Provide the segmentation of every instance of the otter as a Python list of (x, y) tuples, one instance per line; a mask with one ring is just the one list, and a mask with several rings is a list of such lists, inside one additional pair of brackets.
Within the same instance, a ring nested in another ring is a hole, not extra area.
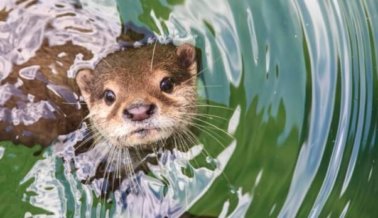
[[(80, 123), (87, 118), (93, 138), (105, 140), (114, 146), (123, 147), (141, 146), (145, 147), (185, 131), (189, 124), (195, 111), (197, 62), (195, 49), (192, 45), (184, 44), (177, 47), (171, 44), (150, 44), (135, 48), (122, 49), (110, 54), (99, 62), (94, 69), (82, 69), (77, 72), (76, 78), (68, 78), (66, 72), (74, 61), (75, 54), (82, 54), (84, 59), (89, 59), (93, 56), (87, 49), (70, 43), (60, 46), (49, 47), (46, 41), (33, 58), (21, 65), (15, 65), (9, 75), (1, 81), (2, 97), (0, 111), (0, 140), (8, 140), (30, 146), (37, 144), (48, 146), (60, 135), (69, 133), (79, 128)], [(29, 122), (29, 113), (40, 113), (35, 122)], [(19, 111), (28, 112), (23, 113), (22, 117), (17, 117)], [(86, 105), (78, 104), (78, 100), (83, 100)], [(66, 93), (64, 98), (62, 93)]]
[[(17, 144), (32, 146), (38, 144), (45, 147), (51, 145), (58, 136), (67, 134), (79, 128), (83, 120), (88, 121), (92, 133), (116, 146), (123, 146), (130, 147), (138, 145), (147, 145), (169, 137), (185, 130), (195, 109), (196, 91), (195, 85), (197, 68), (196, 51), (192, 45), (186, 44), (176, 47), (172, 43), (164, 44), (147, 42), (152, 33), (127, 22), (122, 32), (117, 39), (120, 49), (103, 58), (93, 69), (82, 69), (77, 72), (75, 77), (67, 73), (75, 63), (77, 59), (88, 61), (93, 59), (94, 55), (86, 48), (69, 41), (62, 45), (51, 45), (46, 37), (32, 58), (28, 53), (28, 60), (24, 60), (23, 49), (16, 46), (10, 50), (7, 46), (0, 46), (0, 72), (0, 141), (10, 140)], [(0, 22), (7, 20), (12, 9), (0, 9)], [(133, 47), (135, 41), (144, 46)], [(52, 28), (51, 24), (47, 23), (46, 30)], [(36, 2), (26, 3), (26, 8)], [(3, 64), (5, 58), (8, 65)], [(19, 4), (25, 1), (19, 1), (15, 4)], [(79, 101), (84, 100), (85, 105)]]

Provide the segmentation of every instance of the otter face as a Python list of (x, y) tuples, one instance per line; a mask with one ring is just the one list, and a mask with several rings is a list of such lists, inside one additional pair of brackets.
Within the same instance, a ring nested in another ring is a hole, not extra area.
[(196, 81), (197, 67), (195, 50), (193, 46), (186, 44), (176, 47), (172, 45), (162, 45), (156, 44), (137, 48), (129, 49), (111, 54), (100, 62), (94, 70), (81, 70), (75, 78), (90, 112), (88, 116), (91, 123), (91, 128), (96, 138), (101, 137), (116, 146), (128, 147), (140, 145), (147, 145), (164, 140), (175, 134), (181, 133), (187, 129), (195, 112), (196, 98)]

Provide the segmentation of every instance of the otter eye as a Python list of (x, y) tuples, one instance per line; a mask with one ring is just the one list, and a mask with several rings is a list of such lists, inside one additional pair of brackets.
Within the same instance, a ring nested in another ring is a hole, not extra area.
[(168, 93), (171, 93), (173, 89), (174, 85), (173, 79), (169, 77), (166, 77), (162, 79), (160, 83), (160, 87), (161, 91)]
[(111, 105), (115, 101), (116, 97), (113, 91), (109, 90), (105, 90), (104, 93), (103, 97), (105, 102), (107, 105)]

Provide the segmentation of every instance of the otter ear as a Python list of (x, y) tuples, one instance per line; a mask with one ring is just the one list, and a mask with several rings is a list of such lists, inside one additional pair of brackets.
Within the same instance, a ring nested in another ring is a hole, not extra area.
[(84, 99), (84, 101), (88, 104), (89, 102), (91, 89), (90, 88), (93, 81), (93, 73), (91, 70), (87, 69), (83, 69), (78, 72), (76, 76), (76, 82)]
[(196, 62), (196, 53), (195, 49), (192, 45), (185, 43), (177, 48), (176, 53), (179, 59), (181, 66), (185, 68), (189, 68), (193, 66), (195, 67), (194, 65)]

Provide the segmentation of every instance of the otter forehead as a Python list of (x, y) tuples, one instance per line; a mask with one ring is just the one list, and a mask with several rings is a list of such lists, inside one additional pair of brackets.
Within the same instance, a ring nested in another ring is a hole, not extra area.
[(130, 77), (131, 76), (141, 76), (141, 74), (147, 74), (154, 70), (158, 69), (162, 70), (166, 70), (173, 73), (177, 71), (183, 70), (183, 68), (180, 64), (180, 60), (176, 53), (176, 48), (172, 45), (156, 45), (152, 44), (138, 48), (130, 48), (125, 50), (121, 52), (116, 52), (109, 55), (100, 62), (96, 67), (96, 72), (101, 73), (108, 73), (114, 75), (116, 74), (122, 76), (122, 75)]
[(102, 60), (95, 68), (95, 77), (98, 77), (98, 82), (115, 81), (122, 86), (132, 88), (132, 86), (136, 86), (140, 88), (141, 85), (145, 85), (149, 82), (157, 82), (153, 80), (159, 80), (165, 76), (174, 77), (178, 83), (190, 78), (191, 74), (190, 70), (183, 63), (182, 59), (177, 55), (176, 48), (172, 45), (156, 45), (152, 44), (139, 48), (131, 48), (124, 51), (112, 53)]

